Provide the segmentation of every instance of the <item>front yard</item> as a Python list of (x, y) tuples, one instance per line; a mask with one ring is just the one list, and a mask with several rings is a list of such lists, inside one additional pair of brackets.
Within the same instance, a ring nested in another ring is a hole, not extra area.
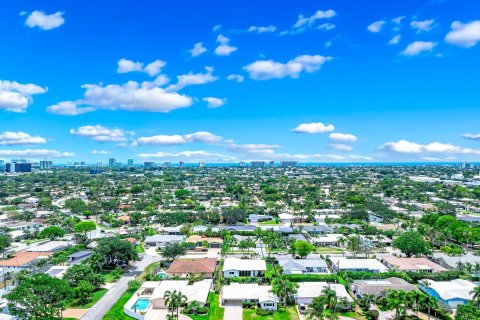
[(299, 320), (299, 318), (296, 307), (295, 306), (291, 306), (286, 309), (282, 308), (274, 312), (270, 315), (262, 316), (256, 314), (256, 310), (254, 309), (244, 309), (243, 314), (243, 320), (251, 320), (255, 319), (262, 320)]
[(212, 292), (210, 292), (208, 298), (210, 305), (208, 312), (208, 315), (186, 315), (189, 317), (193, 320), (223, 320), (224, 316), (224, 308), (220, 306), (219, 299), (219, 295)]

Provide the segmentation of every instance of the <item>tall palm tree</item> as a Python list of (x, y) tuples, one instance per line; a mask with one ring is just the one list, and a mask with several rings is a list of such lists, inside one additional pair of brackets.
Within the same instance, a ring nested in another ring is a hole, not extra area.
[(420, 302), (423, 294), (415, 290), (412, 290), (407, 293), (407, 301), (412, 310), (414, 310), (416, 314), (417, 318), (418, 316), (418, 315), (420, 307)]
[(324, 297), (320, 296), (321, 297), (315, 297), (312, 301), (308, 306), (308, 309), (306, 314), (306, 318), (309, 320), (323, 320), (325, 316), (325, 302)]
[(477, 307), (480, 307), (480, 286), (477, 286), (469, 293), (473, 295), (472, 298), (472, 299)]
[(407, 302), (407, 297), (405, 291), (399, 290), (388, 290), (385, 298), (387, 303), (387, 308), (390, 310), (395, 310), (395, 319), (399, 319), (406, 314)]
[(327, 302), (327, 307), (332, 310), (333, 313), (336, 313), (336, 309), (338, 300), (336, 293), (336, 291), (328, 287), (327, 287), (323, 289), (322, 294), (325, 298), (326, 304)]
[(171, 316), (174, 317), (174, 313), (176, 310), (176, 317), (178, 320), (179, 312), (179, 307), (180, 307), (186, 303), (187, 299), (187, 297), (179, 291), (175, 290), (172, 292), (170, 291), (166, 291), (164, 295), (165, 304), (170, 311), (171, 309)]
[(427, 308), (428, 312), (428, 320), (430, 320), (431, 314), (431, 310), (434, 309), (438, 308), (438, 303), (436, 299), (429, 295), (425, 294), (421, 295), (420, 303), (421, 307)]

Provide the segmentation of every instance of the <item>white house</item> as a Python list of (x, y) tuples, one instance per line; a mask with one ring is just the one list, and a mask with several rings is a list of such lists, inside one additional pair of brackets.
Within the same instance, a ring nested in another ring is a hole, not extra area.
[(449, 281), (443, 281), (423, 280), (428, 282), (428, 287), (422, 289), (428, 294), (436, 299), (441, 302), (449, 306), (453, 309), (455, 309), (460, 305), (465, 305), (468, 301), (473, 299), (473, 290), (478, 286), (473, 283), (469, 281), (461, 279), (456, 279)]
[(296, 294), (294, 295), (295, 301), (298, 305), (309, 305), (315, 297), (321, 296), (323, 291), (328, 288), (335, 291), (338, 299), (338, 308), (346, 310), (351, 309), (353, 304), (353, 299), (348, 293), (343, 285), (339, 284), (330, 284), (326, 282), (301, 282), (298, 289)]
[(178, 243), (182, 243), (185, 239), (186, 237), (182, 235), (152, 235), (154, 236), (150, 236), (146, 237), (145, 242), (146, 245), (152, 247), (162, 248), (166, 246), (167, 244)]
[(281, 265), (284, 274), (308, 274), (325, 273), (329, 273), (325, 260), (321, 259), (286, 259), (284, 260), (280, 260), (279, 263)]
[(336, 271), (344, 271), (363, 272), (361, 271), (367, 272), (380, 273), (389, 271), (389, 269), (379, 261), (375, 259), (351, 259), (343, 257), (331, 257), (330, 259), (332, 263), (332, 268)]
[(239, 258), (227, 258), (224, 261), (223, 272), (224, 278), (243, 277), (252, 277), (261, 276), (266, 270), (266, 262), (263, 260), (237, 259)]
[(244, 302), (250, 302), (257, 303), (260, 308), (266, 310), (277, 310), (278, 298), (276, 295), (271, 292), (272, 288), (271, 286), (261, 286), (257, 284), (250, 284), (232, 283), (231, 285), (225, 286), (223, 288), (221, 296), (222, 305), (237, 304)]

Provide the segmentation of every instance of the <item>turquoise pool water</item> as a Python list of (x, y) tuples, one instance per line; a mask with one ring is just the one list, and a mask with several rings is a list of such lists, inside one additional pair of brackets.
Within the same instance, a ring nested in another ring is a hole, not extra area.
[(149, 299), (145, 298), (139, 298), (135, 303), (132, 308), (133, 310), (142, 311), (146, 310), (148, 306), (150, 303)]

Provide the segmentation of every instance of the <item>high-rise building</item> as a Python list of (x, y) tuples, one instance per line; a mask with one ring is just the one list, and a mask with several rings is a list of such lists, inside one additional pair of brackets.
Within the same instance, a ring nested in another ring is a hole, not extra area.
[(21, 173), (32, 172), (32, 164), (30, 163), (7, 163), (5, 166), (5, 172), (17, 172)]
[(164, 162), (164, 167), (171, 167), (171, 162)]
[(0, 167), (4, 167), (5, 163), (4, 160), (0, 160)]
[(132, 159), (128, 159), (127, 164), (128, 167), (133, 167), (134, 165), (134, 160)]
[(282, 161), (281, 163), (280, 161), (281, 167), (295, 167), (299, 164), (298, 163), (297, 161)]
[(199, 167), (205, 167), (205, 162), (199, 162)]
[(153, 162), (144, 162), (144, 169), (153, 169), (155, 167), (155, 163)]
[(184, 162), (182, 161), (179, 162), (179, 167), (182, 168), (184, 167)]
[(270, 167), (274, 167), (275, 165), (275, 161), (269, 161), (269, 165)]
[(265, 161), (251, 161), (250, 164), (251, 167), (265, 167)]
[(116, 163), (116, 159), (114, 158), (109, 158), (109, 167), (115, 167)]
[(96, 166), (97, 164), (97, 167), (103, 167), (103, 162), (97, 162)]
[(39, 166), (40, 170), (51, 170), (53, 167), (53, 162), (51, 161), (40, 161)]
[(244, 167), (245, 166), (245, 162), (244, 161), (240, 161), (239, 164), (240, 167)]

